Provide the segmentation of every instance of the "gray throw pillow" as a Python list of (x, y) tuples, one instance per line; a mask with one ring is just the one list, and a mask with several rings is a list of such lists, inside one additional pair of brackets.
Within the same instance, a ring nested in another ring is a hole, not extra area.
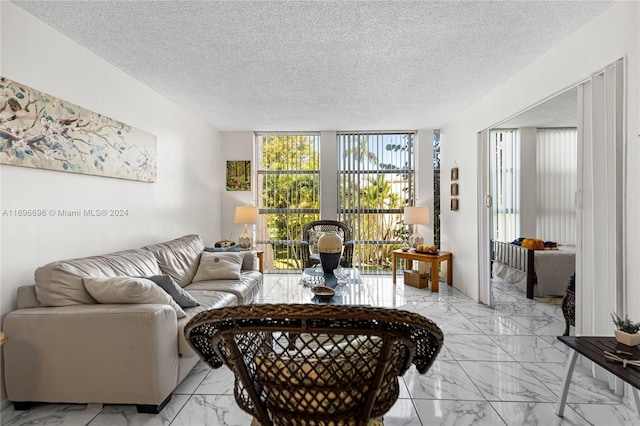
[(185, 308), (199, 306), (198, 301), (175, 282), (171, 276), (167, 275), (158, 275), (154, 276), (144, 277), (154, 282), (170, 295), (173, 299), (180, 307)]

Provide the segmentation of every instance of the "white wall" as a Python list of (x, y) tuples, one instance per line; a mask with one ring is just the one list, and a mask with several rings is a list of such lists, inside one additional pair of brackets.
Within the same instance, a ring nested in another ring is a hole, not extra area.
[[(479, 230), (477, 217), (478, 207), (483, 200), (483, 194), (478, 194), (476, 180), (479, 175), (478, 160), (479, 150), (476, 133), (522, 111), (528, 107), (583, 80), (594, 72), (622, 57), (626, 60), (626, 102), (627, 106), (626, 127), (625, 213), (626, 246), (623, 260), (626, 291), (625, 304), (630, 316), (640, 319), (640, 263), (637, 258), (640, 251), (640, 227), (637, 220), (637, 213), (640, 207), (640, 170), (637, 166), (640, 159), (640, 111), (638, 103), (640, 98), (639, 76), (640, 28), (640, 2), (620, 2), (538, 59), (527, 68), (513, 77), (442, 128), (441, 133), (441, 150), (443, 171), (447, 169), (456, 161), (460, 170), (460, 191), (469, 195), (461, 196), (460, 210), (453, 212), (443, 208), (442, 227), (443, 248), (454, 252), (454, 285), (474, 299), (478, 299), (478, 246), (475, 240)], [(443, 173), (442, 187), (447, 187), (449, 178), (447, 173)]]
[(206, 242), (219, 235), (221, 179), (215, 171), (220, 167), (220, 133), (202, 119), (189, 114), (116, 68), (36, 19), (11, 3), (2, 1), (0, 5), (1, 21), (1, 75), (78, 105), (126, 123), (157, 136), (157, 183), (149, 183), (4, 165), (0, 165), (0, 210), (25, 208), (54, 209), (75, 209), (116, 208), (129, 210), (127, 217), (55, 217), (33, 218), (0, 217), (0, 283), (0, 311), (3, 315), (15, 307), (15, 294), (18, 286), (32, 284), (34, 268), (51, 261), (138, 247), (192, 233), (200, 234)]
[[(434, 198), (433, 147), (434, 129), (422, 129), (418, 131), (417, 142), (415, 147), (416, 161), (415, 166), (416, 170), (415, 185), (415, 205), (420, 206), (425, 206), (429, 208), (430, 222), (428, 225), (418, 225), (418, 232), (424, 239), (424, 244), (434, 245)], [(449, 187), (441, 188), (441, 197), (443, 201), (450, 192)], [(428, 264), (420, 261), (420, 266), (428, 269)]]

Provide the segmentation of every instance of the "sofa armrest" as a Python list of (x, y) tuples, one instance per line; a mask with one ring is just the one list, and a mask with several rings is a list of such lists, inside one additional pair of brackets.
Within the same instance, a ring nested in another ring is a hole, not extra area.
[(43, 307), (14, 310), (5, 316), (3, 329), (12, 342), (3, 346), (7, 397), (13, 401), (25, 401), (87, 403), (93, 402), (112, 403), (158, 404), (165, 400), (178, 383), (178, 337), (176, 313), (170, 306), (154, 304), (97, 304), (59, 307)]
[(17, 291), (17, 308), (20, 309), (37, 307), (41, 306), (37, 298), (37, 295), (35, 289), (35, 285), (30, 285), (28, 286), (20, 286)]

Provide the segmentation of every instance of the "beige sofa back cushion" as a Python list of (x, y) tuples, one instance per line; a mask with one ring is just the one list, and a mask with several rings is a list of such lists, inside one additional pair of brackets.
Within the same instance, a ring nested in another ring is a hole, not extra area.
[(81, 304), (95, 304), (96, 300), (88, 293), (84, 286), (83, 277), (143, 276), (157, 275), (161, 273), (158, 263), (152, 253), (146, 250), (134, 249), (98, 256), (52, 262), (35, 270), (35, 280), (36, 294), (41, 306), (65, 306)]
[(148, 250), (153, 253), (163, 274), (168, 274), (182, 287), (191, 283), (197, 271), (200, 260), (200, 256), (204, 249), (204, 245), (199, 236), (195, 235), (188, 235), (166, 242), (144, 247), (144, 249)]
[(178, 305), (168, 293), (152, 281), (146, 278), (134, 277), (85, 277), (83, 280), (86, 290), (100, 303), (105, 304), (134, 304), (138, 303), (147, 304), (163, 304), (171, 306), (175, 311), (178, 318), (184, 318), (186, 315), (182, 308)]

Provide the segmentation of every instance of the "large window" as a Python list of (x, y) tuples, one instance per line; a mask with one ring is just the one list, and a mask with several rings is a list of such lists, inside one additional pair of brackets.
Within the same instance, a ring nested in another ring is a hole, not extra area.
[(577, 186), (577, 130), (573, 128), (543, 129), (539, 128), (534, 133), (520, 129), (499, 129), (490, 131), (491, 177), (491, 194), (493, 198), (493, 239), (504, 241), (511, 241), (519, 237), (534, 237), (564, 243), (575, 244), (576, 226), (576, 214), (574, 204), (574, 197)]
[(285, 271), (301, 269), (299, 246), (296, 242), (301, 238), (302, 230), (305, 224), (319, 218), (320, 210), (319, 189), (320, 183), (319, 133), (292, 134), (282, 133), (256, 133), (257, 193), (257, 200), (261, 215), (256, 244), (267, 252), (265, 259), (270, 260), (265, 267), (269, 270)]
[(367, 273), (391, 269), (392, 251), (405, 243), (408, 236), (408, 227), (403, 224), (403, 207), (413, 205), (415, 172), (413, 154), (416, 135), (412, 132), (405, 133), (338, 133), (338, 217), (349, 224), (353, 231), (355, 243), (355, 264)]
[[(414, 203), (415, 172), (414, 149), (416, 134), (412, 132), (397, 133), (337, 133), (337, 140), (323, 140), (322, 144), (333, 144), (322, 153), (333, 157), (320, 169), (320, 133), (255, 133), (257, 182), (256, 201), (261, 212), (256, 241), (257, 246), (265, 250), (265, 266), (267, 271), (299, 271), (302, 267), (299, 242), (304, 225), (313, 220), (335, 217), (348, 223), (352, 229), (355, 241), (355, 264), (365, 272), (390, 271), (393, 250), (406, 243), (410, 229), (403, 224), (403, 208)], [(320, 181), (336, 186), (335, 196), (332, 200), (325, 199), (323, 208), (320, 198)], [(321, 210), (328, 216), (321, 218)]]
[(518, 130), (513, 129), (500, 129), (490, 131), (491, 193), (493, 200), (493, 221), (492, 225), (493, 239), (501, 241), (511, 241), (519, 237), (520, 227), (520, 143)]
[(574, 201), (575, 194), (577, 190), (577, 128), (572, 128), (537, 129), (537, 174), (537, 194), (536, 237), (544, 239), (569, 244), (576, 244), (576, 211)]

